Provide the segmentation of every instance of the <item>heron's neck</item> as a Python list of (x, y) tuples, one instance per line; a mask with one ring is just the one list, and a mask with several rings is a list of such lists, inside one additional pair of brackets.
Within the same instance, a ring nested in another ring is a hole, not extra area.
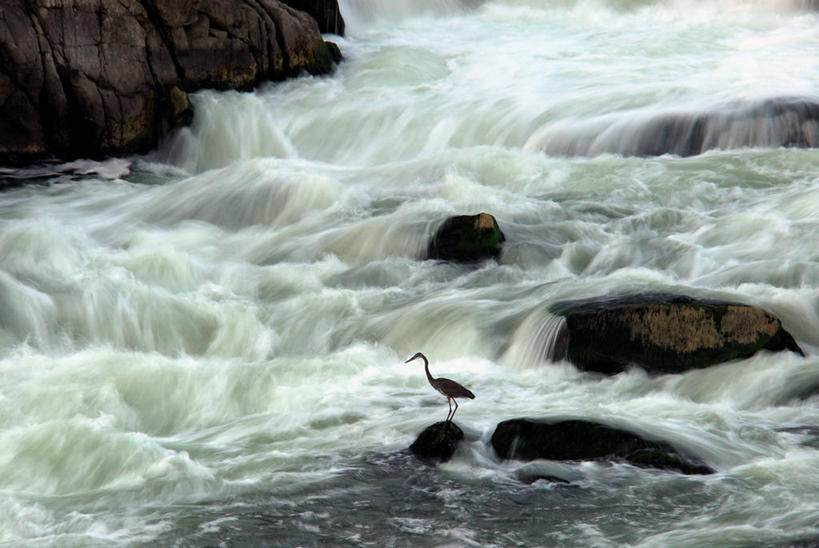
[(424, 360), (425, 366), (426, 375), (430, 383), (432, 383), (434, 379), (429, 370), (429, 365), (428, 361), (426, 357), (422, 355), (422, 359)]

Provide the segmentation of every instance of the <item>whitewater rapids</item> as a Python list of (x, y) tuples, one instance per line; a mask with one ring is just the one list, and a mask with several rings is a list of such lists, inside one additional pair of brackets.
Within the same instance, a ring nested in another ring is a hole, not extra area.
[[(648, 123), (668, 117), (724, 116), (777, 97), (817, 101), (819, 14), (805, 3), (758, 0), (716, 4), (694, 1), (418, 1), (348, 0), (342, 4), (349, 34), (338, 41), (346, 58), (333, 75), (266, 85), (251, 93), (203, 91), (194, 96), (196, 119), (148, 156), (1, 170), (4, 180), (36, 182), (0, 192), (0, 506), (0, 542), (10, 545), (364, 545), (743, 546), (817, 542), (819, 525), (819, 149), (783, 146), (769, 118), (721, 126), (721, 137), (701, 155), (629, 153)], [(742, 301), (776, 313), (808, 355), (769, 353), (684, 375), (649, 377), (638, 368), (609, 379), (581, 373), (568, 363), (550, 361), (558, 322), (545, 308), (556, 300), (634, 291), (667, 291)], [(600, 419), (673, 442), (719, 471), (702, 478), (604, 463), (500, 462), (486, 445), (496, 423), (519, 416)], [(421, 260), (428, 238), (445, 216), (482, 211), (495, 215), (507, 239), (500, 261), (462, 266)], [(402, 362), (418, 350), (430, 357), (432, 374), (450, 377), (472, 389), (477, 399), (461, 403), (457, 418), (468, 438), (451, 463), (426, 468), (403, 452), (423, 428), (447, 415), (446, 401), (429, 387), (420, 367)], [(531, 475), (556, 475), (572, 481), (572, 488), (519, 481)]]

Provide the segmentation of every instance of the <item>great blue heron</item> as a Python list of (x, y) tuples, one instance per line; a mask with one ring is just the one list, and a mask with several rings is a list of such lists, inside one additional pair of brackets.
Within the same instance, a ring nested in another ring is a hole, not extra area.
[[(453, 380), (446, 378), (435, 378), (430, 374), (428, 360), (423, 353), (419, 352), (404, 362), (408, 363), (418, 358), (423, 359), (427, 378), (431, 386), (447, 398), (450, 410), (445, 422), (450, 422), (458, 408), (458, 402), (454, 399), (459, 397), (464, 398), (474, 399), (475, 395), (469, 390)], [(454, 411), (452, 405), (453, 400), (455, 404)]]

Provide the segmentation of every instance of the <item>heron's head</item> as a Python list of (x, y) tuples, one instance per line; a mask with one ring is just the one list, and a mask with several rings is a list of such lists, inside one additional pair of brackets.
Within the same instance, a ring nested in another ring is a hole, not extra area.
[(416, 359), (420, 358), (427, 362), (427, 359), (422, 352), (418, 352), (410, 358), (403, 363), (408, 363)]

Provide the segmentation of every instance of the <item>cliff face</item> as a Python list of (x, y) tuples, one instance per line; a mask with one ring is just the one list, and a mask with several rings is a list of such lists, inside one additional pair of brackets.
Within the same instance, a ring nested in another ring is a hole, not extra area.
[(54, 155), (66, 158), (146, 151), (154, 146), (165, 129), (187, 122), (192, 114), (186, 93), (202, 88), (247, 89), (264, 80), (278, 80), (306, 71), (315, 75), (331, 71), (336, 51), (323, 41), (315, 18), (276, 0), (48, 0), (5, 0), (0, 15), (0, 163), (19, 162)]
[(282, 0), (288, 5), (299, 10), (304, 11), (314, 17), (318, 24), (320, 32), (325, 33), (330, 33), (343, 36), (345, 31), (345, 23), (341, 15), (337, 0)]

